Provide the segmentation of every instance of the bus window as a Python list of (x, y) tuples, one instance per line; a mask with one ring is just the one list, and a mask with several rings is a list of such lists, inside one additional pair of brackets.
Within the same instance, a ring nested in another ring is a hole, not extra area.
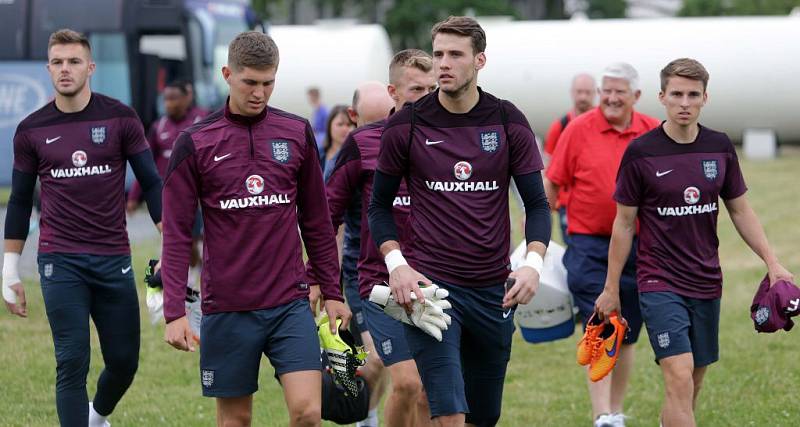
[(117, 99), (126, 104), (131, 106), (131, 96), (130, 73), (128, 63), (125, 36), (121, 33), (91, 33), (89, 37), (92, 48), (93, 58), (98, 67), (91, 80), (92, 90)]

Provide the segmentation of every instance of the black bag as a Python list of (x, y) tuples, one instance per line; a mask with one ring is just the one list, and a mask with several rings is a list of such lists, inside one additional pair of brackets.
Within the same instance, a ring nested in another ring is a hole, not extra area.
[(322, 356), (322, 402), (321, 407), (322, 419), (333, 422), (337, 424), (351, 424), (363, 420), (368, 417), (370, 395), (366, 380), (362, 377), (356, 377), (356, 381), (359, 386), (359, 392), (357, 396), (353, 396), (341, 385), (336, 382), (335, 378), (328, 365), (327, 357), (323, 351)]

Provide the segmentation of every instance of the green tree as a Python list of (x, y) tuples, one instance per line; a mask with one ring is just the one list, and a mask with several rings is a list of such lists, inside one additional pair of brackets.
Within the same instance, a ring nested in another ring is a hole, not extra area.
[(589, 18), (596, 19), (624, 18), (627, 7), (627, 0), (589, 0), (588, 5), (587, 14)]
[(787, 15), (794, 7), (800, 7), (800, 0), (684, 0), (682, 8), (678, 13), (679, 16), (698, 16), (763, 15)]
[(385, 26), (396, 49), (415, 48), (429, 50), (431, 45), (430, 35), (429, 31), (433, 24), (446, 18), (450, 15), (458, 15), (470, 12), (476, 15), (508, 15), (517, 17), (517, 13), (507, 0), (444, 0), (440, 1), (420, 0), (397, 0), (390, 10), (386, 14)]

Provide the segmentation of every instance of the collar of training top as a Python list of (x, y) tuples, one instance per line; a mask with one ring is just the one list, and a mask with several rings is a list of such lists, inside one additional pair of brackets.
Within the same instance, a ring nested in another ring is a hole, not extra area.
[(267, 113), (268, 105), (257, 115), (253, 116), (246, 116), (233, 113), (230, 109), (229, 105), (230, 97), (228, 97), (225, 102), (224, 113), (225, 117), (232, 122), (243, 125), (247, 126), (256, 124), (262, 121), (266, 117)]

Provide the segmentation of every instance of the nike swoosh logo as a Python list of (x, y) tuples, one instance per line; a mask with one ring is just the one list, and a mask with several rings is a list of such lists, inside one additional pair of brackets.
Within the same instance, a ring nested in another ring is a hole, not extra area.
[(671, 170), (663, 171), (665, 172), (656, 171), (656, 175), (657, 177), (661, 177), (670, 173), (674, 170), (672, 168)]
[(60, 136), (53, 138), (46, 138), (45, 142), (47, 143), (45, 144), (51, 144), (51, 143), (56, 141), (60, 139), (62, 137)]
[(508, 309), (507, 311), (503, 313), (503, 317), (504, 319), (508, 318), (508, 317), (510, 314), (512, 310), (513, 309)]
[(606, 352), (609, 357), (614, 357), (617, 351), (617, 343), (619, 336), (619, 335), (615, 333), (615, 338), (612, 344), (611, 350), (606, 349)]
[(426, 140), (426, 145), (435, 145), (444, 142), (444, 140), (435, 141), (431, 141), (427, 139)]
[(129, 267), (123, 268), (121, 269), (122, 273), (122, 274), (126, 274), (131, 270), (131, 266), (127, 266)]
[(233, 153), (229, 153), (222, 156), (214, 156), (214, 161), (217, 162), (222, 160), (230, 156)]

